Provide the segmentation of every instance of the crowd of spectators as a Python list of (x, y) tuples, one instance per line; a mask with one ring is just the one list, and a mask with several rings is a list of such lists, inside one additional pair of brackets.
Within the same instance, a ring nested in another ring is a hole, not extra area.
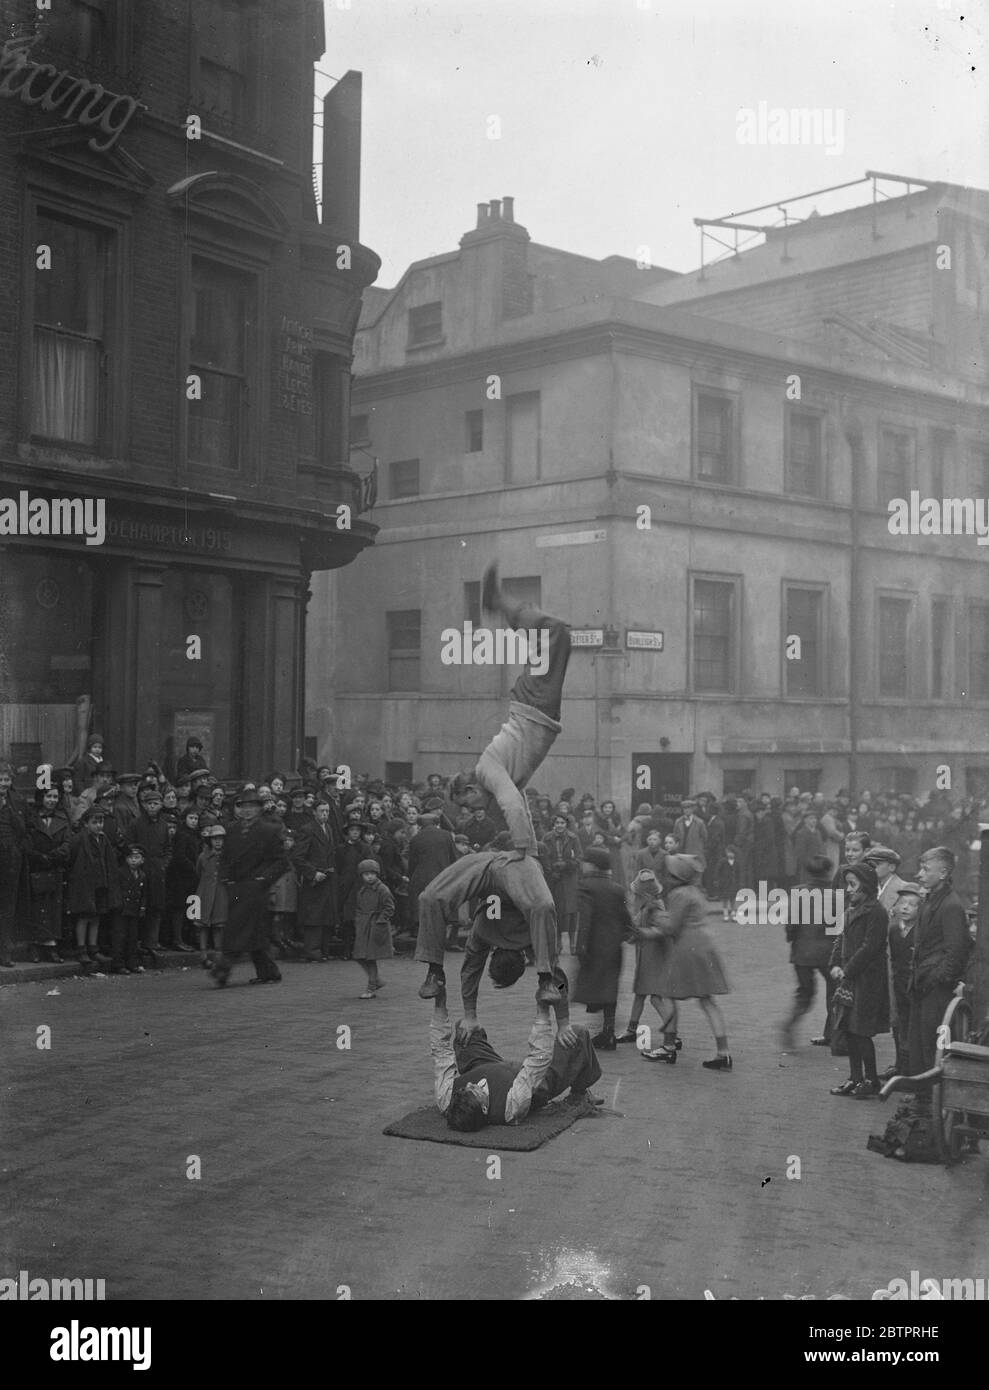
[[(351, 955), (361, 862), (373, 859), (395, 900), (394, 937), (400, 947), (414, 941), (417, 896), (435, 874), (461, 854), (504, 844), (504, 834), (482, 809), (467, 812), (449, 799), (446, 779), (434, 772), (421, 784), (388, 785), (361, 772), (346, 786), (335, 769), (306, 761), (292, 774), (275, 770), (262, 781), (221, 784), (206, 766), (199, 741), (192, 738), (169, 780), (154, 761), (141, 772), (120, 772), (104, 755), (103, 741), (95, 736), (76, 765), (53, 770), (50, 781), (28, 798), (13, 790), (11, 768), (0, 763), (0, 965), (11, 965), (14, 945), (27, 944), (36, 959), (78, 958), (84, 968), (127, 973), (160, 963), (164, 949), (199, 953), (204, 964), (219, 950), (226, 905), (218, 864), (223, 840), (235, 817), (234, 796), (246, 787), (257, 789), (267, 818), (280, 825), (291, 868), (269, 897), (271, 942), (281, 954), (312, 962)], [(823, 855), (837, 868), (850, 835), (895, 850), (903, 878), (914, 878), (923, 851), (944, 844), (955, 853), (955, 887), (970, 903), (976, 891), (978, 827), (987, 810), (981, 802), (936, 791), (924, 799), (867, 789), (853, 799), (844, 790), (831, 798), (794, 787), (782, 798), (763, 792), (717, 798), (706, 792), (664, 804), (639, 803), (626, 821), (613, 803), (567, 789), (555, 800), (532, 788), (526, 792), (562, 934), (574, 932), (580, 859), (588, 846), (607, 850), (616, 882), (628, 886), (642, 868), (652, 869), (661, 885), (666, 856), (687, 853), (701, 861), (707, 899), (722, 903), (726, 917), (739, 890), (760, 885), (785, 888), (805, 878), (807, 864)]]

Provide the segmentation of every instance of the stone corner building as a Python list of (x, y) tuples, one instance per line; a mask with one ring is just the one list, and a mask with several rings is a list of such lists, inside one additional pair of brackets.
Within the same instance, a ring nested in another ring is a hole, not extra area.
[(103, 499), (107, 538), (97, 547), (70, 536), (0, 535), (0, 749), (26, 766), (38, 755), (57, 764), (73, 752), (88, 717), (118, 768), (178, 756), (191, 732), (202, 736), (212, 769), (228, 777), (294, 767), (302, 750), (306, 605), (311, 574), (346, 565), (373, 541), (370, 479), (349, 466), (350, 362), (363, 289), (375, 278), (380, 260), (358, 241), (361, 75), (349, 72), (329, 93), (324, 105), (322, 217), (317, 203), (312, 155), (314, 66), (324, 51), (323, 6), (316, 0), (62, 0), (43, 12), (30, 0), (4, 0), (0, 93), (0, 497)]
[[(946, 763), (954, 792), (989, 788), (989, 601), (985, 550), (972, 535), (891, 535), (887, 504), (898, 497), (989, 499), (989, 192), (867, 173), (854, 206), (823, 212), (798, 196), (788, 223), (775, 203), (765, 213), (763, 242), (685, 275), (614, 256), (598, 261), (541, 244), (518, 223), (511, 197), (484, 203), (456, 249), (410, 265), (393, 291), (370, 290), (358, 336), (351, 436), (381, 461), (380, 533), (373, 558), (321, 579), (314, 593), (310, 719), (327, 752), (377, 773), (420, 777), (469, 765), (503, 717), (512, 671), (441, 662), (443, 629), (480, 622), (479, 579), (494, 558), (510, 591), (565, 617), (580, 633), (567, 676), (562, 732), (536, 782), (540, 791), (585, 790), (629, 806), (694, 790), (878, 788), (925, 792)], [(713, 222), (724, 249), (732, 219)]]

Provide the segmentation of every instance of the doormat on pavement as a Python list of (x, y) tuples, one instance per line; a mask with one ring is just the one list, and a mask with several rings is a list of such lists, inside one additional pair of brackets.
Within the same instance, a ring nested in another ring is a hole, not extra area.
[(386, 1127), (382, 1133), (390, 1136), (480, 1148), (516, 1151), (531, 1151), (563, 1132), (581, 1118), (593, 1113), (583, 1107), (560, 1104), (552, 1104), (526, 1117), (519, 1125), (486, 1126), (479, 1131), (463, 1132), (452, 1130), (435, 1106), (418, 1109)]

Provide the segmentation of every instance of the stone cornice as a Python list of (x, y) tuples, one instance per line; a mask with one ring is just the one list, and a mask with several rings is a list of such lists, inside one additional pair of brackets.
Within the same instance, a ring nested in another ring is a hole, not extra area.
[(989, 391), (980, 391), (981, 399), (972, 399), (978, 388), (958, 378), (924, 379), (922, 372), (899, 366), (867, 374), (833, 364), (811, 345), (782, 340), (777, 354), (762, 346), (746, 348), (700, 336), (675, 324), (660, 328), (618, 317), (597, 320), (528, 338), (499, 342), (453, 356), (356, 375), (353, 390), (355, 403), (463, 383), (496, 372), (532, 370), (553, 363), (617, 351), (684, 366), (687, 354), (693, 362), (702, 357), (718, 367), (776, 381), (797, 370), (806, 374), (816, 388), (859, 399), (923, 403), (926, 411), (934, 401), (944, 409), (966, 409), (973, 414), (989, 409)]

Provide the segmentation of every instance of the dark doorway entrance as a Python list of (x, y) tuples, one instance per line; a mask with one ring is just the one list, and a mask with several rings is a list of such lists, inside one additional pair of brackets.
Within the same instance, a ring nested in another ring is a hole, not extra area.
[(635, 753), (632, 757), (632, 813), (641, 801), (648, 801), (653, 804), (677, 804), (689, 793), (692, 755), (677, 753)]

